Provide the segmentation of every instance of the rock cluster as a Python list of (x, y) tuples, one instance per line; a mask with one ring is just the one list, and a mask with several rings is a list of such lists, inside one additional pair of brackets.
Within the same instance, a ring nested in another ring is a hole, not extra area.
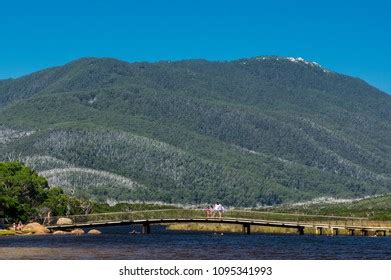
[(98, 235), (101, 234), (101, 231), (94, 229), (90, 229), (92, 230), (88, 231), (88, 234), (94, 235)]
[(85, 233), (86, 232), (82, 229), (75, 229), (73, 230), (69, 233), (76, 235), (81, 235)]
[(23, 227), (23, 231), (24, 233), (41, 234), (47, 234), (51, 231), (44, 226), (38, 223), (34, 222), (35, 223), (30, 223), (26, 225)]
[(59, 218), (56, 223), (58, 225), (72, 225), (73, 223), (73, 221), (69, 218)]

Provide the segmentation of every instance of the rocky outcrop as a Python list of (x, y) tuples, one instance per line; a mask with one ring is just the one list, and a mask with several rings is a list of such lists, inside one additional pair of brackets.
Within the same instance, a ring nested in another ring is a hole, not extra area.
[(86, 232), (82, 229), (75, 229), (71, 231), (71, 234), (77, 235), (81, 235), (85, 233)]
[(48, 229), (42, 225), (38, 223), (34, 222), (35, 223), (30, 223), (24, 226), (23, 228), (23, 232), (25, 233), (42, 234), (47, 234), (51, 232)]
[(72, 225), (73, 223), (73, 221), (69, 218), (59, 218), (56, 223), (58, 225)]
[(92, 230), (88, 231), (88, 234), (95, 235), (100, 235), (101, 233), (101, 231), (94, 229), (90, 229)]
[(65, 231), (57, 230), (58, 231), (54, 231), (53, 234), (54, 235), (66, 235), (71, 233)]

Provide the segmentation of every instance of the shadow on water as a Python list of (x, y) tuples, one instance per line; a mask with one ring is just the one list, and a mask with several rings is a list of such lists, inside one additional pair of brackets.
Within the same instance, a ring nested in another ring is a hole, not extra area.
[(12, 236), (0, 238), (0, 259), (391, 259), (391, 237), (380, 237), (376, 238), (366, 237), (336, 236), (332, 237), (325, 236), (300, 235), (276, 235), (256, 234), (248, 235), (227, 233), (223, 235), (203, 232), (168, 231), (162, 226), (153, 226), (151, 235), (129, 234), (134, 230), (140, 233), (141, 227), (118, 226), (112, 227), (99, 228), (103, 234), (98, 236), (90, 235), (75, 236), (71, 235), (58, 236), (53, 235), (41, 236)]

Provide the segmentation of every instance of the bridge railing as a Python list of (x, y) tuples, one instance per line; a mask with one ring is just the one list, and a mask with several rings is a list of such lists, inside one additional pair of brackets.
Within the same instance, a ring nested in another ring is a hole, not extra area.
[[(163, 210), (133, 211), (129, 212), (101, 213), (85, 215), (75, 215), (64, 217), (70, 219), (72, 224), (97, 223), (128, 221), (141, 220), (164, 219), (203, 219), (207, 218), (206, 211), (199, 209), (165, 209)], [(305, 215), (268, 212), (237, 210), (228, 210), (223, 213), (224, 218), (238, 219), (255, 220), (282, 221), (300, 223), (306, 223), (347, 226), (377, 226), (366, 218), (342, 217), (336, 216)], [(39, 221), (40, 222), (47, 225), (54, 225), (58, 224), (59, 218), (65, 218), (63, 217), (50, 217), (50, 219), (42, 217)], [(209, 219), (219, 219), (218, 213), (216, 213)]]
[(58, 224), (59, 218), (66, 218), (71, 219), (72, 223), (76, 224), (91, 223), (98, 222), (96, 223), (127, 221), (141, 220), (164, 219), (173, 219), (198, 218), (205, 217), (204, 211), (200, 210), (191, 210), (166, 209), (162, 210), (135, 211), (128, 212), (124, 212), (102, 213), (83, 215), (76, 215), (52, 217), (49, 219), (42, 216), (39, 220), (44, 224), (49, 225), (53, 225)]
[(240, 218), (257, 219), (261, 220), (280, 221), (292, 222), (303, 223), (320, 223), (326, 224), (328, 223), (345, 225), (343, 224), (363, 224), (367, 222), (367, 218), (358, 218), (350, 217), (332, 216), (310, 215), (294, 214), (271, 212), (252, 211), (234, 210), (231, 211), (227, 212), (227, 217)]
[(314, 215), (296, 214), (283, 213), (271, 212), (251, 211), (237, 210), (233, 210), (227, 212), (225, 216), (230, 217), (242, 219), (248, 218), (249, 219), (261, 220), (276, 221), (282, 221), (294, 223), (319, 225), (348, 226), (377, 226), (378, 222), (371, 221), (367, 218), (361, 217), (355, 217), (333, 216)]

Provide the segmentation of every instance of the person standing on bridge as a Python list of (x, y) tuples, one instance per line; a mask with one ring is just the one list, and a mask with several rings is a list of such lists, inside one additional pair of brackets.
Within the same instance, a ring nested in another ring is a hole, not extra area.
[(51, 219), (51, 211), (49, 208), (49, 210), (46, 217), (44, 218), (43, 225), (46, 225), (44, 224), (50, 225)]
[(214, 212), (217, 213), (218, 213), (220, 219), (221, 218), (222, 218), (224, 210), (224, 207), (218, 202), (217, 202), (214, 207)]
[(208, 206), (204, 209), (206, 214), (206, 217), (209, 218), (213, 216), (214, 206), (212, 205), (206, 205)]

